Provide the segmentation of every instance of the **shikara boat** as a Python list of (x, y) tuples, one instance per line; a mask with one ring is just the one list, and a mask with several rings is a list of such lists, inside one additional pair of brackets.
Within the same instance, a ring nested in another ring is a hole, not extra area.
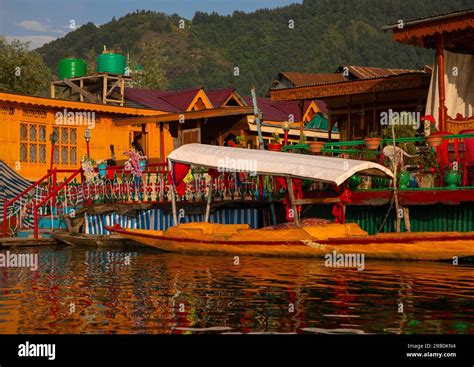
[[(295, 200), (292, 194), (292, 178), (317, 180), (340, 185), (355, 173), (393, 177), (392, 172), (386, 168), (373, 162), (327, 157), (212, 146), (197, 144), (189, 144), (181, 147), (171, 153), (168, 158), (169, 168), (173, 171), (173, 163), (179, 163), (229, 171), (235, 168), (236, 162), (240, 160), (250, 160), (256, 163), (252, 166), (258, 174), (272, 175), (286, 178), (289, 196), (295, 215), (295, 227), (276, 229), (252, 229), (246, 224), (219, 224), (209, 223), (210, 198), (207, 203), (205, 222), (180, 224), (163, 231), (153, 230), (127, 229), (117, 225), (106, 229), (128, 239), (169, 252), (205, 254), (275, 256), (292, 257), (322, 257), (335, 252), (339, 254), (363, 254), (366, 258), (412, 260), (449, 260), (474, 256), (474, 233), (446, 232), (421, 232), (389, 233), (369, 235), (355, 223), (340, 224), (336, 223), (302, 226), (297, 215), (297, 205), (310, 203), (306, 200)], [(176, 215), (176, 201), (173, 194), (172, 201), (174, 222), (178, 223)]]
[(115, 235), (97, 235), (81, 234), (77, 233), (75, 234), (64, 231), (55, 231), (51, 233), (51, 237), (65, 244), (72, 246), (91, 246), (95, 247), (110, 246), (120, 246), (125, 244), (130, 241), (128, 241), (121, 236)]
[(182, 224), (164, 231), (125, 229), (118, 226), (106, 229), (131, 240), (169, 252), (238, 255), (298, 257), (323, 257), (335, 251), (339, 254), (364, 254), (365, 258), (412, 260), (451, 260), (455, 257), (460, 258), (474, 256), (474, 233), (443, 232), (387, 233), (370, 236), (355, 223), (345, 224), (328, 224), (316, 226), (273, 230), (263, 229), (251, 229), (246, 224), (215, 224), (203, 222)]

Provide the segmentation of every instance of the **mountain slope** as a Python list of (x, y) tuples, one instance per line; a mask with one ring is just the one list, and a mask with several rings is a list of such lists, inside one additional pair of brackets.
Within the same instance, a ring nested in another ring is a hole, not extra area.
[[(407, 20), (424, 16), (467, 8), (472, 4), (471, 0), (330, 0), (306, 0), (302, 3), (273, 9), (264, 9), (251, 13), (235, 12), (230, 16), (197, 12), (192, 20), (186, 20), (184, 29), (179, 28), (180, 16), (146, 11), (136, 12), (98, 27), (89, 23), (59, 39), (45, 45), (37, 50), (55, 74), (60, 57), (72, 56), (86, 58), (92, 51), (99, 54), (105, 44), (110, 49), (118, 49), (136, 55), (139, 59), (143, 43), (149, 38), (158, 37), (161, 41), (169, 62), (166, 69), (171, 88), (178, 89), (199, 86), (211, 88), (234, 86), (247, 95), (251, 85), (255, 84), (260, 95), (266, 93), (273, 77), (278, 71), (333, 72), (341, 64), (352, 64), (366, 66), (416, 68), (432, 63), (433, 51), (398, 44), (391, 41), (390, 34), (380, 30), (383, 25), (394, 23), (401, 19)], [(289, 27), (289, 21), (294, 22), (294, 28)]]

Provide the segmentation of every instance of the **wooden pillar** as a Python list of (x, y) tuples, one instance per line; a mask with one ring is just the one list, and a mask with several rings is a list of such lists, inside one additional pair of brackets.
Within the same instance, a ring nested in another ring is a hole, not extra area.
[(146, 124), (141, 124), (141, 130), (143, 145), (144, 154), (147, 155), (147, 139)]
[(157, 125), (159, 125), (159, 129), (160, 147), (160, 162), (163, 163), (165, 162), (165, 146), (164, 131), (164, 127), (162, 122), (161, 122)]
[(176, 148), (180, 147), (182, 143), (182, 127), (180, 122), (178, 122), (177, 135), (177, 139), (178, 141), (177, 146)]
[(332, 140), (332, 127), (333, 129), (332, 122), (332, 116), (330, 110), (328, 113), (328, 142), (331, 142)]
[(348, 118), (347, 122), (348, 126), (347, 128), (348, 134), (347, 139), (349, 140), (353, 140), (353, 128), (351, 122), (351, 97), (349, 94), (348, 116)]
[[(82, 77), (79, 82), (81, 90), (82, 88), (83, 90), (84, 85)], [(83, 94), (81, 92), (79, 95), (80, 97), (80, 101), (83, 102), (84, 100)]]
[(288, 195), (289, 193), (290, 204), (293, 211), (295, 225), (298, 227), (300, 226), (299, 216), (298, 214), (297, 207), (295, 203), (295, 199), (293, 189), (292, 181), (290, 177), (286, 178), (287, 185)]
[(373, 95), (373, 100), (372, 109), (373, 107), (372, 116), (372, 124), (374, 131), (380, 132), (380, 129), (377, 123), (377, 115), (376, 102), (377, 96), (375, 92)]
[(103, 78), (103, 88), (102, 103), (105, 104), (106, 104), (107, 88), (108, 81), (107, 79), (107, 75), (104, 75)]
[[(176, 203), (176, 199), (175, 186), (173, 181), (172, 179), (171, 192), (172, 206), (172, 210), (174, 226), (177, 226), (178, 224), (177, 213)], [(172, 163), (169, 159), (168, 164), (168, 169), (171, 174), (172, 178), (173, 176), (172, 172), (173, 166), (172, 168)]]
[(51, 82), (50, 85), (50, 94), (51, 98), (56, 98), (55, 93), (55, 87), (54, 82)]
[(444, 68), (444, 33), (441, 33), (438, 39), (436, 54), (437, 54), (438, 66), (438, 74), (439, 104), (438, 121), (439, 127), (439, 131), (445, 131), (445, 91)]
[(124, 80), (123, 78), (121, 79), (120, 88), (121, 100), (121, 104), (119, 105), (123, 106), (124, 104)]
[(212, 192), (213, 194), (212, 188), (213, 182), (213, 178), (211, 178), (210, 183), (208, 196), (206, 206), (205, 218), (205, 222), (209, 222), (211, 205), (212, 201)]

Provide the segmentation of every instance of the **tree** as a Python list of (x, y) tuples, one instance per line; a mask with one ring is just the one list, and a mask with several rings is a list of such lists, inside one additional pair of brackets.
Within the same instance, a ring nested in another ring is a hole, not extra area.
[(40, 55), (33, 51), (29, 51), (29, 42), (23, 42), (16, 40), (8, 43), (4, 38), (0, 37), (0, 92), (24, 94), (29, 95), (46, 95), (48, 82), (51, 80), (51, 74)]
[[(166, 76), (167, 58), (164, 53), (162, 44), (157, 38), (153, 38), (143, 45), (141, 61), (142, 71), (133, 75), (135, 78), (134, 86), (141, 88), (158, 89), (166, 89), (168, 86), (168, 81)], [(131, 65), (132, 71), (136, 65)]]

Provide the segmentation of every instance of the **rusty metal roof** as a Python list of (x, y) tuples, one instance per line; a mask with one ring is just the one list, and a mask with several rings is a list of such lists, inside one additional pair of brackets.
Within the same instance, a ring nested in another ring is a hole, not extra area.
[[(469, 9), (460, 10), (439, 14), (427, 16), (415, 19), (404, 21), (403, 26), (410, 26), (442, 20), (465, 15), (474, 14), (474, 8), (467, 8)], [(395, 23), (382, 27), (382, 30), (390, 30), (399, 27), (399, 23)]]
[[(307, 87), (322, 85), (328, 85), (374, 79), (392, 77), (407, 74), (430, 74), (431, 70), (425, 67), (421, 69), (402, 69), (386, 68), (366, 67), (351, 65), (341, 65), (335, 73), (327, 74), (296, 73), (301, 76), (306, 75), (310, 76), (324, 75), (322, 76), (333, 75), (337, 76), (334, 81), (330, 81), (325, 77), (321, 78), (325, 81), (318, 81), (318, 78), (314, 77), (299, 81), (300, 84), (284, 88), (270, 88), (270, 90), (290, 89), (294, 88)], [(348, 71), (348, 75), (346, 78), (343, 73), (345, 66)], [(284, 75), (284, 73), (280, 73), (280, 75)]]
[(419, 73), (424, 71), (411, 69), (387, 68), (369, 67), (350, 65), (341, 65), (337, 72), (342, 73), (344, 69), (348, 71), (348, 73), (357, 79), (367, 79), (380, 77), (384, 77), (394, 75), (399, 75), (409, 73)]
[(296, 86), (300, 86), (310, 84), (315, 84), (335, 82), (347, 80), (342, 74), (338, 73), (312, 73), (290, 72), (281, 72), (280, 74), (288, 79), (292, 83)]

